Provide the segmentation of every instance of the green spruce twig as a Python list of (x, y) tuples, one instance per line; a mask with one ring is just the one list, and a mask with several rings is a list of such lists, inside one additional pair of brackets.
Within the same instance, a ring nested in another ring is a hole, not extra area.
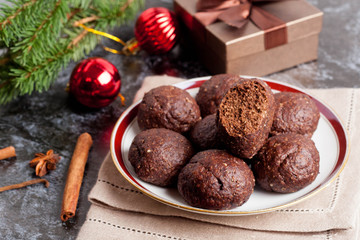
[(107, 32), (110, 28), (121, 25), (133, 18), (143, 4), (143, 0), (8, 0), (8, 4), (0, 5), (0, 48), (6, 47), (7, 51), (0, 58), (0, 104), (6, 103), (21, 95), (30, 94), (34, 91), (41, 92), (47, 90), (56, 79), (60, 71), (71, 61), (78, 61), (93, 50), (99, 41), (99, 37), (86, 31), (77, 25), (81, 23), (97, 30)]

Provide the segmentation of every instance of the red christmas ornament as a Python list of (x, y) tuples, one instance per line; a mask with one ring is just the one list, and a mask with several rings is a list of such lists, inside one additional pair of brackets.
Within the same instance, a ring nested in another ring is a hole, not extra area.
[(154, 7), (146, 10), (141, 14), (137, 20), (135, 27), (135, 37), (139, 44), (140, 48), (146, 51), (151, 54), (161, 54), (169, 52), (174, 46), (178, 40), (179, 36), (179, 25), (175, 15), (173, 12), (165, 8), (159, 7)]
[(108, 105), (116, 99), (119, 93), (121, 85), (121, 80), (120, 75), (117, 70), (115, 66), (108, 61), (104, 59), (100, 58), (88, 58), (79, 63), (74, 69), (71, 76), (69, 86), (70, 84), (70, 93), (76, 98), (78, 102), (88, 107), (95, 108), (100, 108)]

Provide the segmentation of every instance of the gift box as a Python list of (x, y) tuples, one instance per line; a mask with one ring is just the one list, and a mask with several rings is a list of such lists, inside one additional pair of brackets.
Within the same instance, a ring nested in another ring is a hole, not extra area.
[[(199, 19), (196, 14), (196, 0), (174, 0), (174, 10), (186, 26), (188, 33), (184, 35), (190, 38), (189, 44), (193, 46), (197, 53), (200, 60), (213, 74), (222, 73), (229, 73), (245, 75), (262, 76), (288, 68), (292, 67), (299, 64), (317, 59), (319, 34), (322, 27), (322, 19), (323, 13), (315, 7), (303, 0), (265, 1), (260, 3), (256, 2), (256, 7), (279, 18), (284, 22), (284, 26), (276, 27), (266, 30), (262, 30), (256, 25), (252, 21), (248, 21), (243, 27), (239, 28), (232, 27), (221, 21), (217, 21), (209, 25), (205, 25)], [(278, 41), (275, 36), (275, 43), (273, 34), (278, 34), (282, 35), (282, 40)], [(249, 14), (254, 14), (252, 10)]]

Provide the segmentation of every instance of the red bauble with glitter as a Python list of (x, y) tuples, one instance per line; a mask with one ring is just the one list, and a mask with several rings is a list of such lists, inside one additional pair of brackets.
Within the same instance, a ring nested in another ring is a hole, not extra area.
[(154, 7), (146, 10), (141, 14), (137, 20), (135, 27), (135, 37), (139, 44), (140, 48), (151, 54), (161, 54), (169, 52), (173, 48), (177, 42), (179, 37), (179, 24), (175, 14), (171, 11), (165, 8), (159, 7)]
[(121, 85), (121, 80), (120, 75), (118, 71), (115, 66), (108, 61), (102, 58), (88, 58), (79, 63), (74, 69), (71, 76), (69, 84), (70, 86), (70, 93), (75, 97), (77, 101), (86, 106), (92, 108), (99, 108), (104, 107), (108, 105), (116, 99), (119, 93)]

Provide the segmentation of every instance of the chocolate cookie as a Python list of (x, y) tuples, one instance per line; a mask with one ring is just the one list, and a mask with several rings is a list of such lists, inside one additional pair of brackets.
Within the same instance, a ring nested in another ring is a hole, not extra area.
[(165, 128), (182, 133), (187, 132), (195, 123), (201, 119), (199, 107), (193, 97), (186, 91), (173, 86), (162, 86), (153, 89), (146, 93), (143, 99), (139, 105), (137, 118), (140, 129), (161, 128)]
[(195, 124), (191, 131), (190, 132), (190, 139), (192, 143), (200, 149), (202, 150), (219, 148), (221, 144), (217, 136), (218, 129), (217, 127), (216, 118), (216, 114), (212, 114), (207, 116)]
[(313, 141), (309, 138), (302, 135), (291, 133), (286, 134), (282, 134), (269, 138), (266, 144), (262, 147), (257, 156), (258, 161), (254, 164), (253, 169), (257, 184), (265, 190), (283, 193), (295, 192), (305, 187), (314, 181), (319, 172), (319, 154)]
[(130, 147), (128, 156), (130, 162), (134, 168), (137, 175), (143, 180), (159, 186), (170, 186), (176, 184), (178, 174), (183, 167), (190, 159), (195, 154), (191, 144), (182, 134), (163, 128), (155, 128), (140, 132), (134, 139)]
[(276, 135), (284, 133), (289, 133), (291, 132), (301, 134), (310, 137), (312, 136), (317, 127), (320, 116), (319, 110), (315, 104), (310, 97), (306, 95), (301, 93), (285, 92), (274, 94), (275, 98), (276, 108), (275, 110), (274, 119), (271, 131), (271, 135)]
[(244, 204), (249, 198), (253, 191), (255, 182), (253, 174), (247, 164), (242, 160), (231, 155), (225, 151), (221, 150), (207, 150), (196, 154), (182, 170), (179, 175), (178, 182), (178, 190), (183, 199), (192, 206), (207, 209), (220, 210), (233, 208)]
[(266, 83), (258, 79), (246, 79), (235, 85), (227, 91), (223, 98), (219, 107), (217, 118), (218, 123), (219, 133), (227, 149), (233, 154), (241, 158), (252, 158), (266, 141), (272, 125), (274, 112), (274, 97), (272, 91)]
[(221, 74), (212, 76), (209, 80), (204, 82), (199, 89), (199, 91), (196, 96), (196, 100), (200, 108), (202, 117), (212, 114), (216, 112), (221, 101), (224, 95), (229, 88), (233, 85), (241, 80), (240, 76), (229, 74)]

